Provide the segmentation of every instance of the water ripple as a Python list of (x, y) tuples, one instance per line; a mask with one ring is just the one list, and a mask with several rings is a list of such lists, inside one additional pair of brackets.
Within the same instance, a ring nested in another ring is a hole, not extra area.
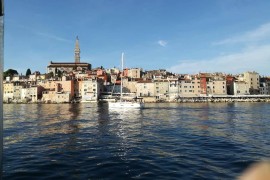
[(233, 179), (244, 169), (253, 162), (265, 158), (269, 158), (270, 138), (268, 131), (270, 127), (270, 106), (266, 103), (217, 103), (179, 104), (175, 103), (167, 104), (148, 104), (144, 110), (109, 110), (106, 104), (92, 104), (8, 104), (4, 106), (4, 179), (125, 179), (129, 178), (140, 179)]

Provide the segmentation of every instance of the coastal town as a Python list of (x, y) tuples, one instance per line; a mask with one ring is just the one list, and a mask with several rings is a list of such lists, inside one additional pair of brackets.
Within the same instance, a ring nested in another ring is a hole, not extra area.
[(74, 51), (74, 62), (54, 62), (50, 61), (47, 67), (47, 71), (44, 75), (37, 71), (31, 73), (30, 68), (25, 75), (20, 75), (16, 72), (5, 76), (3, 87), (3, 99), (5, 103), (64, 103), (87, 102), (112, 101), (119, 97), (121, 89), (121, 79), (122, 81), (123, 96), (127, 98), (143, 98), (144, 102), (183, 102), (206, 101), (269, 101), (270, 95), (270, 77), (262, 77), (259, 73), (247, 71), (236, 75), (221, 73), (207, 73), (201, 72), (197, 74), (177, 74), (169, 72), (164, 69), (152, 70), (145, 71), (141, 68), (124, 68), (123, 71), (119, 68), (115, 68), (106, 69), (103, 67), (92, 68), (90, 63), (80, 62), (80, 51), (79, 40), (77, 36)]

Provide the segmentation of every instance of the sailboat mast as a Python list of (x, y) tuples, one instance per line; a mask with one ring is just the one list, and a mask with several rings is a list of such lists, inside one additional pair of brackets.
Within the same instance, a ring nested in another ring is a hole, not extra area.
[(122, 91), (123, 88), (123, 81), (124, 67), (123, 68), (124, 64), (123, 66), (124, 61), (123, 63), (124, 59), (124, 53), (122, 53), (121, 62), (122, 68), (121, 72), (122, 70), (121, 77), (121, 89), (120, 87), (121, 92), (120, 96), (122, 100), (122, 96), (123, 90)]

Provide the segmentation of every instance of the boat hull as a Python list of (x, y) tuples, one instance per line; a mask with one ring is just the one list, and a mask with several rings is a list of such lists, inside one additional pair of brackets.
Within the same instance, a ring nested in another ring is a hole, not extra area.
[(108, 104), (110, 109), (111, 108), (139, 108), (139, 109), (144, 107), (144, 104), (143, 103), (135, 102), (110, 102)]

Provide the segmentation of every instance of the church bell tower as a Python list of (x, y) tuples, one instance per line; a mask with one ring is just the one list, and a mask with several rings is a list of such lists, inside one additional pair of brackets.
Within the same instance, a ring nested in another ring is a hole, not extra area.
[(79, 40), (77, 35), (76, 40), (74, 52), (75, 54), (75, 63), (80, 63), (80, 53)]

